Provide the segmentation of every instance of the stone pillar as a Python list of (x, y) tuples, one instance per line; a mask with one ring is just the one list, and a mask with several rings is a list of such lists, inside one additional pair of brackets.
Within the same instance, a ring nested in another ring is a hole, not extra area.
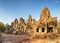
[(48, 25), (46, 22), (45, 29), (45, 33), (47, 33)]
[(47, 27), (45, 27), (45, 33), (47, 33)]
[(42, 28), (39, 28), (39, 32), (41, 33), (42, 32)]
[(53, 33), (57, 32), (56, 31), (56, 29), (54, 25), (53, 27)]

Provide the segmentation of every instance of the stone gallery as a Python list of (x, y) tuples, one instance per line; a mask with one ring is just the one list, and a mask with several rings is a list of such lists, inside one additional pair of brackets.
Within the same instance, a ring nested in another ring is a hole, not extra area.
[[(41, 15), (40, 13), (40, 18), (37, 20), (39, 21), (37, 21), (31, 17), (31, 16), (30, 14), (27, 20), (25, 20), (21, 17), (19, 21), (16, 17), (15, 19), (12, 23), (11, 21), (11, 25), (7, 26), (7, 30), (6, 28), (7, 32), (12, 32), (10, 33), (16, 34), (29, 33), (37, 34), (46, 33), (54, 33), (58, 30), (56, 29), (57, 27), (57, 17), (51, 17), (50, 12), (47, 7), (44, 7), (42, 10)], [(11, 31), (8, 31), (9, 30)]]

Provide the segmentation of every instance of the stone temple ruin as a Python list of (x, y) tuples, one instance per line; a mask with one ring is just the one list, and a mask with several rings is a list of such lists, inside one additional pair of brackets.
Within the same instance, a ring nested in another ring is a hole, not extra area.
[[(29, 17), (28, 17), (27, 21), (24, 20), (21, 16), (20, 20), (18, 21), (18, 19), (16, 17), (15, 20), (13, 22), (12, 21), (10, 26), (11, 28), (10, 29), (13, 29), (13, 31), (12, 32), (13, 34), (22, 34), (22, 33), (41, 34), (41, 33), (56, 33), (57, 32), (56, 26), (57, 27), (57, 17), (52, 17), (50, 16), (50, 12), (47, 7), (44, 7), (40, 15), (40, 17), (38, 21), (36, 21), (35, 19), (32, 19), (31, 15), (29, 15)], [(9, 28), (7, 28), (7, 32), (9, 30)], [(9, 27), (9, 26), (8, 27)]]

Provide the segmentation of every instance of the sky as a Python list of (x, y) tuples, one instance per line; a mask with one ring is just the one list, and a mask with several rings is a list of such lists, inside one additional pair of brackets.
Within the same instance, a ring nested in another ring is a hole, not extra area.
[(20, 19), (20, 17), (23, 17), (26, 21), (29, 15), (33, 16), (31, 17), (34, 18), (37, 20), (39, 19), (41, 12), (44, 7), (47, 7), (49, 10), (52, 17), (58, 16), (57, 17), (57, 19), (60, 19), (60, 0), (0, 0), (0, 22), (3, 22), (5, 25), (6, 23), (10, 24), (15, 18)]

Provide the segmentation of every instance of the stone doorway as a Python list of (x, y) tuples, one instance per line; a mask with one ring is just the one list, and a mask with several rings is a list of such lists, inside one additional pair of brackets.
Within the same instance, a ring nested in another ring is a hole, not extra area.
[(37, 27), (36, 32), (39, 32), (39, 28), (38, 29)]
[(44, 32), (44, 30), (46, 29), (42, 28), (42, 32)]
[(53, 32), (53, 27), (48, 27), (47, 32), (47, 33), (52, 32)]

